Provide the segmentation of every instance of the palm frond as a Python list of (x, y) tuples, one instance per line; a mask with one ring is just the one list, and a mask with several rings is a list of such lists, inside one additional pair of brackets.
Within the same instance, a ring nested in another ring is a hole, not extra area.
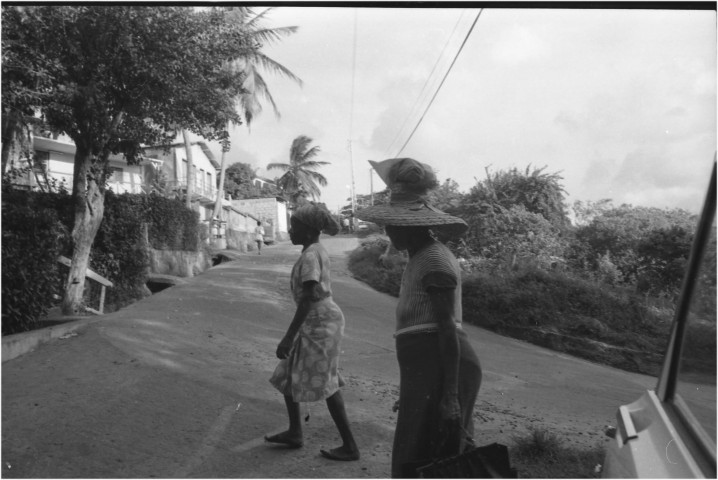
[(248, 53), (247, 58), (248, 62), (257, 65), (271, 73), (278, 74), (298, 83), (300, 86), (304, 86), (302, 80), (286, 67), (259, 51)]
[(324, 161), (319, 161), (309, 160), (311, 161), (307, 161), (301, 162), (301, 168), (304, 169), (311, 170), (315, 170), (319, 168), (324, 165), (328, 165), (332, 163)]
[(312, 161), (311, 159), (318, 155), (320, 151), (320, 147), (316, 146), (313, 147), (302, 154), (301, 159), (302, 164), (305, 164)]
[(267, 170), (274, 169), (279, 169), (285, 171), (289, 171), (292, 167), (291, 165), (283, 163), (271, 163), (266, 166)]

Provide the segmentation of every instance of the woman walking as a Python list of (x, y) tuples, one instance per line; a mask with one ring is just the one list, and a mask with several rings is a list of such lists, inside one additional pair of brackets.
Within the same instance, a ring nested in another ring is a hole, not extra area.
[(462, 328), (461, 291), (461, 272), (457, 260), (448, 248), (433, 237), (432, 232), (445, 237), (459, 237), (469, 228), (462, 219), (446, 214), (428, 204), (425, 197), (426, 193), (437, 186), (436, 178), (430, 166), (409, 158), (399, 158), (370, 163), (391, 190), (390, 204), (369, 207), (357, 212), (358, 218), (384, 226), (394, 248), (408, 251), (409, 259), (403, 274), (396, 314), (395, 340), (400, 373), (400, 389), (397, 420), (392, 453), (392, 478), (418, 477), (415, 469), (433, 460), (459, 454), (473, 437), (473, 410), (482, 377), (479, 361)]
[(312, 203), (307, 203), (296, 209), (290, 220), (290, 238), (293, 244), (303, 246), (302, 254), (291, 271), (291, 289), (297, 308), (287, 332), (277, 348), (276, 355), (281, 360), (270, 381), (284, 396), (289, 418), (289, 429), (281, 433), (264, 437), (267, 442), (282, 444), (292, 448), (303, 447), (303, 435), (300, 417), (300, 402), (312, 402), (325, 400), (331, 416), (337, 427), (343, 442), (341, 446), (328, 450), (320, 450), (322, 455), (333, 460), (351, 461), (360, 459), (360, 454), (350, 428), (340, 388), (344, 383), (338, 371), (338, 360), (345, 322), (343, 313), (333, 300), (330, 282), (330, 261), (328, 253), (319, 241), (321, 231), (334, 236), (339, 230), (339, 226), (325, 207)]
[(255, 242), (257, 243), (258, 255), (261, 255), (261, 248), (264, 241), (264, 238), (265, 232), (263, 227), (261, 221), (257, 221), (257, 225), (255, 228)]

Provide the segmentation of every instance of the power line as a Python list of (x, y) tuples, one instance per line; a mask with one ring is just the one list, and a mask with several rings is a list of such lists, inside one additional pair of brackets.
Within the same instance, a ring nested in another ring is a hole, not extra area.
[(398, 139), (409, 119), (417, 107), (438, 65), (444, 56), (451, 39), (453, 38), (458, 26), (466, 11), (467, 10), (462, 10), (461, 14), (457, 20), (450, 35), (448, 37), (431, 71), (427, 77), (421, 90), (411, 108), (409, 113), (404, 120), (396, 135), (385, 152), (388, 155), (395, 143)]
[(408, 143), (411, 139), (418, 128), (439, 92), (457, 59), (479, 19), (480, 16), (483, 11), (482, 7), (478, 13), (468, 32), (467, 33), (465, 38), (457, 52), (452, 62), (437, 89), (419, 120), (404, 144), (395, 156), (395, 157), (399, 157)]

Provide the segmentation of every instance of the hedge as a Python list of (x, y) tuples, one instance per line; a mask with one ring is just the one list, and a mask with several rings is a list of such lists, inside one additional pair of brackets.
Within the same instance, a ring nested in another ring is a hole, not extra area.
[[(3, 188), (2, 229), (3, 238), (2, 255), (2, 335), (33, 329), (61, 295), (67, 271), (57, 263), (58, 255), (72, 256), (71, 230), (74, 218), (72, 196), (62, 193), (32, 192)], [(153, 194), (148, 195), (118, 194), (108, 191), (105, 198), (105, 213), (90, 255), (90, 268), (111, 281), (114, 286), (106, 291), (105, 311), (113, 311), (145, 296), (149, 259), (144, 239), (143, 224), (147, 224), (149, 247), (160, 250), (179, 250), (196, 251), (203, 246), (207, 232), (201, 231), (198, 213), (188, 209), (182, 201)], [(85, 303), (96, 307), (98, 293), (92, 282), (86, 281)]]

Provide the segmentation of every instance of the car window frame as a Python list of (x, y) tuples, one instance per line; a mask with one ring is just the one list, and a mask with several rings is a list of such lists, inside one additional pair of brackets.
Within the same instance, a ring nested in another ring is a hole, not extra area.
[(671, 333), (662, 369), (656, 389), (656, 394), (663, 404), (676, 425), (676, 429), (688, 434), (688, 441), (698, 447), (701, 458), (699, 462), (709, 476), (716, 477), (716, 444), (701, 426), (686, 403), (677, 392), (677, 388), (681, 359), (688, 319), (688, 314), (705, 250), (710, 241), (711, 231), (715, 217), (716, 205), (716, 155), (714, 155), (712, 173), (700, 218), (696, 231), (672, 325)]

